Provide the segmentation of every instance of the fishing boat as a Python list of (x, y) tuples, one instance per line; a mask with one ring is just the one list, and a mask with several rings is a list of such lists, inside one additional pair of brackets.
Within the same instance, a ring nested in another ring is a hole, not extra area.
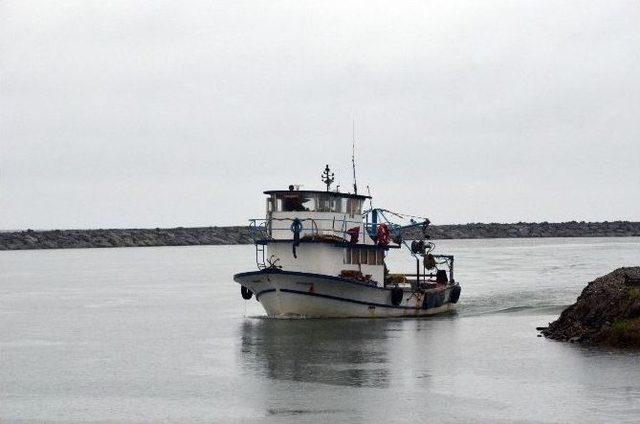
[[(327, 190), (301, 190), (299, 186), (291, 185), (288, 189), (266, 191), (266, 218), (250, 220), (250, 233), (254, 242), (257, 269), (234, 275), (234, 280), (241, 285), (241, 296), (247, 300), (253, 297), (260, 302), (269, 317), (282, 318), (408, 317), (428, 316), (450, 311), (459, 300), (461, 288), (454, 278), (454, 256), (433, 254), (435, 246), (428, 238), (429, 219), (401, 214), (380, 208), (363, 209), (367, 200), (371, 206), (371, 196), (358, 194), (354, 182), (354, 193), (346, 193), (331, 189), (334, 178), (327, 164), (322, 175)], [(406, 250), (415, 260), (415, 273), (391, 272), (386, 265), (387, 254), (394, 249)]]

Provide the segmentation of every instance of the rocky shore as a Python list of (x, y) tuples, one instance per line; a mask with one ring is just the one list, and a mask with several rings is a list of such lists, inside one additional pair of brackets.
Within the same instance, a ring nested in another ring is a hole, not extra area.
[[(0, 232), (0, 250), (44, 249), (55, 248), (127, 247), (240, 244), (251, 243), (248, 227), (235, 226), (233, 227), (207, 227), (159, 229), (123, 229), (27, 231)], [(548, 237), (613, 237), (640, 236), (640, 222), (619, 221), (611, 222), (579, 222), (574, 221), (561, 223), (523, 223), (504, 224), (492, 223), (488, 224), (478, 223), (454, 225), (430, 225), (428, 232), (432, 239), (468, 239), (491, 238)], [(405, 238), (416, 237), (418, 233), (406, 232)]]
[(542, 330), (543, 335), (551, 339), (588, 344), (640, 348), (640, 267), (627, 267), (618, 269), (589, 283), (577, 299), (576, 303), (564, 310), (558, 319)]

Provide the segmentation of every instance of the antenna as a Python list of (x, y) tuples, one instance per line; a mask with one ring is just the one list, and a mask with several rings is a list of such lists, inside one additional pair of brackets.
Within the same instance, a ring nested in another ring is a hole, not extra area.
[(356, 175), (355, 154), (355, 118), (352, 122), (352, 160), (353, 176), (353, 180), (354, 194), (358, 194), (357, 187)]
[(321, 176), (322, 178), (323, 184), (324, 182), (327, 187), (326, 189), (327, 193), (330, 189), (330, 185), (334, 182), (334, 173), (331, 172), (328, 164), (327, 164)]

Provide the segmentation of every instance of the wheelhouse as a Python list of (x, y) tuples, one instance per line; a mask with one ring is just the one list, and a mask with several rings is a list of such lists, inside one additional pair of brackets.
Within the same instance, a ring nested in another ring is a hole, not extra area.
[(292, 188), (287, 191), (267, 191), (263, 193), (269, 195), (266, 201), (267, 207), (267, 213), (290, 212), (308, 212), (331, 213), (346, 214), (353, 217), (358, 216), (362, 214), (364, 200), (369, 199), (369, 196), (353, 195), (349, 193), (296, 190)]

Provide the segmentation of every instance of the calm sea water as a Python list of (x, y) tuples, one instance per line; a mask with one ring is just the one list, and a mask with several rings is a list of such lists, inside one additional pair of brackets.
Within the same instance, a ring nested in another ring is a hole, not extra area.
[[(456, 254), (456, 278), (464, 286), (457, 314), (438, 318), (398, 320), (268, 320), (256, 300), (242, 301), (233, 273), (254, 268), (252, 246), (177, 247), (0, 252), (0, 422), (342, 422), (359, 423), (382, 422), (638, 422), (640, 418), (640, 353), (589, 348), (537, 338), (536, 326), (545, 325), (579, 294), (585, 283), (622, 265), (640, 265), (640, 239), (542, 239), (439, 241), (438, 251)], [(394, 256), (392, 264), (413, 270), (413, 263)]]

